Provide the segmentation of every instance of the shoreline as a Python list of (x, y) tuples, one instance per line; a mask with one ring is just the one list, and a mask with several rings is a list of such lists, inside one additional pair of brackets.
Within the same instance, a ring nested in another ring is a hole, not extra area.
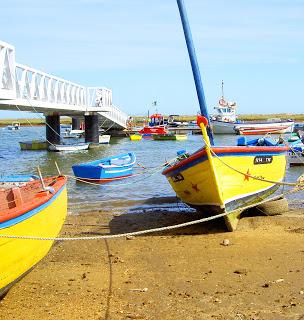
[[(79, 241), (63, 241), (55, 243), (48, 255), (27, 275), (11, 289), (0, 303), (1, 318), (8, 320), (14, 319), (159, 319), (299, 319), (304, 313), (304, 286), (303, 282), (304, 240), (304, 209), (298, 209), (279, 216), (258, 216), (241, 218), (237, 231), (231, 233), (226, 231), (223, 225), (217, 221), (165, 232), (134, 237), (105, 240)], [(61, 237), (78, 236), (96, 236), (109, 233), (114, 234), (177, 224), (193, 219), (193, 213), (176, 211), (168, 212), (157, 210), (148, 213), (122, 214), (101, 210), (77, 215), (69, 214), (61, 233)], [(230, 241), (228, 246), (221, 245), (226, 238)]]
[[(304, 114), (238, 114), (238, 119), (242, 121), (261, 121), (266, 120), (272, 118), (279, 118), (285, 120), (291, 119), (296, 122), (304, 122)], [(45, 122), (41, 119), (34, 118), (30, 119), (23, 118), (19, 119), (0, 119), (0, 127), (5, 127), (12, 124), (14, 122), (19, 122), (21, 126), (39, 126), (45, 125)], [(196, 115), (181, 115), (175, 117), (175, 121), (196, 121)], [(135, 122), (135, 125), (142, 125), (144, 119), (147, 119), (147, 116), (132, 116)], [(72, 125), (72, 118), (61, 119), (61, 125)], [(27, 120), (31, 122), (31, 125), (27, 121)], [(167, 117), (166, 115), (163, 116)]]

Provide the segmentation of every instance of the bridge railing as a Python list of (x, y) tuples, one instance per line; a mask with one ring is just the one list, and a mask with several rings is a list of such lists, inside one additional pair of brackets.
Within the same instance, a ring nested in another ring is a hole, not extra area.
[(54, 110), (58, 109), (81, 112), (90, 112), (94, 111), (99, 112), (102, 116), (115, 123), (115, 127), (126, 127), (126, 121), (129, 116), (112, 104), (112, 90), (102, 87), (85, 87), (72, 82), (15, 62), (15, 48), (10, 44), (0, 41), (0, 105), (8, 105), (11, 101), (15, 101), (11, 104), (26, 106), (28, 112), (33, 105), (44, 112), (49, 109)]
[(63, 79), (32, 68), (21, 64), (16, 63), (16, 70), (15, 74), (16, 78), (16, 95), (18, 99), (38, 100), (39, 101), (57, 104), (61, 104), (83, 106), (85, 109), (86, 103), (86, 87), (74, 83)]
[(0, 40), (0, 99), (16, 99), (15, 72), (15, 48), (11, 45)]
[(126, 128), (126, 124), (128, 117), (128, 115), (122, 111), (112, 103), (112, 90), (104, 87), (89, 87), (88, 90), (88, 97), (87, 95), (88, 106), (92, 107), (101, 108), (99, 112), (100, 115), (103, 116), (109, 120), (118, 124), (122, 127)]

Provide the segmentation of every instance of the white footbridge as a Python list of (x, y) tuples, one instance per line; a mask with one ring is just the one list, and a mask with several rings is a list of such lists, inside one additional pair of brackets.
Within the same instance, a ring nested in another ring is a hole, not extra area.
[(121, 130), (126, 128), (128, 115), (122, 111), (112, 103), (112, 90), (102, 87), (85, 87), (80, 85), (15, 62), (15, 48), (10, 44), (0, 41), (0, 110), (17, 110), (41, 113), (45, 115), (56, 114), (61, 116), (82, 117), (85, 115), (98, 113), (100, 126), (104, 129), (111, 128)]

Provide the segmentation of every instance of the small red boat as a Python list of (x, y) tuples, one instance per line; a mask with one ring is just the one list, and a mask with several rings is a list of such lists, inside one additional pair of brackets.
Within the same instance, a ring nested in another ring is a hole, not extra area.
[(164, 119), (163, 115), (157, 113), (150, 115), (150, 120), (147, 126), (146, 124), (138, 133), (144, 136), (150, 136), (156, 134), (160, 135), (163, 134), (167, 134), (168, 132), (164, 123)]

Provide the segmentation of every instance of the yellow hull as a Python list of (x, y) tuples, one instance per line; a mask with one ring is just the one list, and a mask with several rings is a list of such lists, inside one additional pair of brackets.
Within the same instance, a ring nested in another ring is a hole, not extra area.
[(34, 140), (34, 141), (23, 142), (19, 142), (21, 150), (46, 150), (47, 148), (47, 142), (45, 141)]
[(188, 135), (186, 134), (176, 134), (175, 137), (176, 135), (176, 140), (179, 141), (184, 141), (188, 139)]
[[(286, 162), (285, 150), (274, 151), (271, 153), (269, 147), (226, 147), (218, 148), (213, 149), (218, 156), (211, 156), (211, 162), (205, 149), (180, 162), (176, 165), (164, 171), (164, 173), (175, 192), (182, 201), (197, 209), (204, 210), (209, 213), (214, 212), (227, 212), (241, 208), (246, 205), (257, 203), (263, 198), (274, 192), (277, 188), (277, 184), (267, 182), (262, 179), (278, 182), (283, 180), (285, 174)], [(253, 179), (251, 176), (258, 177), (260, 180)], [(246, 173), (244, 175), (238, 172)]]
[[(18, 239), (0, 238), (0, 296), (6, 292), (14, 283), (24, 275), (46, 255), (52, 246), (53, 241), (32, 240)], [(56, 237), (57, 236), (64, 222), (67, 212), (67, 193), (65, 185), (62, 190), (48, 202), (33, 210), (36, 213), (30, 217), (11, 226), (0, 229), (1, 234), (18, 236), (17, 235), (27, 236)]]
[(133, 134), (135, 135), (130, 135), (130, 140), (133, 141), (138, 141), (142, 139), (142, 136), (140, 135)]

